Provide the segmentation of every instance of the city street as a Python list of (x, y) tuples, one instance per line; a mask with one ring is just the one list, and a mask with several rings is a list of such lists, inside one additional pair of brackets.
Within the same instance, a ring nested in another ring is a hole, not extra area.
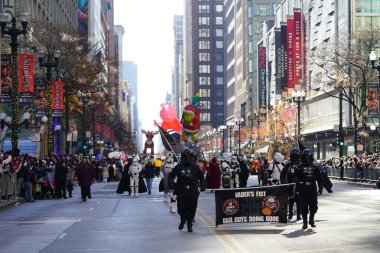
[[(215, 212), (214, 193), (207, 191), (201, 194), (193, 233), (188, 233), (186, 229), (178, 231), (179, 218), (178, 214), (170, 214), (168, 206), (163, 200), (163, 194), (158, 192), (158, 179), (155, 179), (152, 195), (142, 194), (138, 199), (114, 193), (118, 183), (97, 183), (92, 186), (93, 197), (85, 203), (81, 201), (78, 187), (75, 188), (74, 197), (70, 199), (50, 200), (40, 200), (33, 203), (20, 204), (0, 211), (0, 252), (9, 253), (39, 252), (43, 253), (74, 252), (201, 252), (209, 253), (240, 252), (378, 252), (380, 245), (380, 236), (378, 227), (380, 222), (380, 191), (343, 182), (334, 181), (334, 193), (329, 194), (325, 191), (319, 199), (319, 208), (316, 218), (317, 229), (301, 230), (301, 221), (291, 221), (287, 225), (262, 223), (221, 226), (216, 228), (214, 224)], [(252, 175), (248, 185), (253, 186), (258, 180)]]

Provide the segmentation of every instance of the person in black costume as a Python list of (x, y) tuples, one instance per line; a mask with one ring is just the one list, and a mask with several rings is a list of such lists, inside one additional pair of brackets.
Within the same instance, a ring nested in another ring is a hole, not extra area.
[(282, 171), (281, 172), (280, 178), (281, 184), (295, 183), (295, 186), (291, 187), (289, 187), (288, 194), (289, 200), (288, 204), (289, 210), (288, 218), (290, 221), (293, 217), (293, 210), (294, 204), (296, 204), (297, 214), (297, 220), (301, 220), (301, 207), (299, 201), (299, 182), (296, 173), (300, 164), (300, 151), (296, 148), (292, 148), (290, 151), (290, 159), (285, 165)]
[[(319, 167), (315, 163), (311, 152), (308, 148), (302, 151), (301, 158), (301, 163), (298, 170), (296, 172), (296, 177), (298, 178), (299, 182), (300, 201), (302, 213), (303, 225), (302, 229), (307, 229), (309, 223), (313, 227), (316, 227), (314, 220), (314, 216), (318, 209), (318, 201), (317, 203), (318, 194), (321, 195), (323, 190), (323, 181), (322, 181)], [(309, 222), (308, 223), (307, 217), (310, 210)], [(318, 182), (318, 190), (317, 188), (317, 184)]]
[(244, 188), (247, 187), (247, 184), (249, 176), (249, 170), (247, 164), (245, 160), (242, 156), (238, 156), (238, 160), (240, 167), (239, 182), (239, 186), (240, 188)]
[[(188, 232), (193, 232), (193, 220), (196, 212), (198, 199), (200, 193), (198, 188), (201, 187), (201, 191), (204, 191), (203, 182), (203, 174), (200, 168), (195, 164), (196, 160), (196, 154), (190, 150), (187, 149), (181, 153), (181, 162), (175, 166), (169, 174), (169, 182), (172, 187), (174, 186), (174, 191), (177, 196), (177, 205), (178, 211), (181, 220), (178, 229), (182, 230), (187, 221), (187, 226)], [(177, 182), (174, 184), (174, 179), (177, 178)]]
[(124, 161), (124, 163), (122, 167), (122, 176), (119, 182), (118, 187), (116, 193), (118, 194), (122, 194), (125, 192), (123, 191), (128, 191), (130, 195), (131, 192), (130, 187), (130, 182), (129, 173), (128, 175), (129, 168), (132, 163), (132, 158), (128, 158), (128, 159)]

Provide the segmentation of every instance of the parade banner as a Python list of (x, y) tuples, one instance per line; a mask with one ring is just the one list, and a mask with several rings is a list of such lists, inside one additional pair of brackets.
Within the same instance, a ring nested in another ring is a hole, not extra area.
[(291, 184), (283, 184), (285, 185), (268, 186), (247, 188), (225, 189), (216, 190), (215, 193), (216, 221), (216, 226), (221, 224), (244, 223), (267, 222), (274, 222), (287, 223), (288, 187), (291, 187)]
[(379, 93), (378, 84), (376, 83), (368, 83), (367, 86), (367, 102), (368, 114), (368, 118), (378, 118), (380, 117), (379, 106)]
[(299, 86), (299, 82), (302, 78), (302, 28), (301, 23), (302, 25), (302, 15), (300, 9), (296, 9), (294, 12), (294, 45), (293, 43), (294, 49), (294, 84)]
[(279, 57), (280, 64), (279, 62), (280, 66), (281, 88), (282, 94), (285, 94), (285, 95), (281, 97), (286, 97), (286, 93), (283, 91), (286, 91), (287, 87), (287, 27), (286, 22), (282, 22), (281, 25), (281, 33), (280, 50), (283, 51), (283, 52), (280, 59)]
[(284, 74), (284, 61), (282, 61), (282, 60), (284, 56), (284, 48), (281, 48), (281, 30), (277, 28), (275, 30), (275, 50), (276, 54), (275, 56), (276, 60), (275, 61), (276, 67), (275, 65), (276, 79), (276, 90), (275, 88), (276, 100), (282, 99), (281, 98), (281, 84), (282, 78)]
[(34, 91), (34, 55), (32, 54), (19, 54), (18, 57), (18, 67), (19, 87), (19, 92), (22, 93), (33, 93)]
[[(1, 102), (9, 102), (9, 99), (12, 88), (12, 76), (11, 59), (11, 55), (7, 54), (2, 54), (1, 57)], [(8, 100), (5, 99), (8, 98)]]
[(258, 49), (258, 84), (259, 102), (259, 106), (261, 107), (266, 105), (266, 95), (267, 97), (266, 90), (266, 48), (259, 44)]
[(61, 81), (52, 81), (52, 109), (55, 110), (63, 110), (63, 101), (64, 83)]
[(293, 18), (288, 18), (287, 21), (287, 88), (290, 89), (294, 89), (295, 85), (294, 80), (294, 44), (293, 46), (294, 40), (294, 22)]

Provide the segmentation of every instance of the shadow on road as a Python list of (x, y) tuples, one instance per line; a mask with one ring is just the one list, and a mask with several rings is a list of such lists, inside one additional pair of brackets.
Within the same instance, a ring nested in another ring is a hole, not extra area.
[(296, 238), (306, 236), (308, 236), (316, 233), (317, 232), (312, 229), (309, 229), (305, 230), (299, 229), (301, 230), (297, 230), (292, 232), (288, 234), (284, 234), (285, 237), (290, 238)]
[(230, 234), (281, 234), (286, 229), (277, 230), (279, 229), (259, 229), (241, 230), (243, 229), (235, 230), (231, 230), (223, 229)]

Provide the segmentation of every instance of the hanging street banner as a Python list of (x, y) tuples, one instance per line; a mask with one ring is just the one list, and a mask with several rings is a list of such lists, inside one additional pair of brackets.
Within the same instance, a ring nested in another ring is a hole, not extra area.
[(52, 109), (55, 110), (63, 110), (63, 101), (64, 85), (63, 81), (52, 81)]
[(284, 58), (284, 48), (281, 48), (281, 32), (280, 28), (275, 28), (275, 53), (276, 51), (275, 58), (276, 58), (275, 63), (276, 82), (276, 87), (275, 92), (276, 96), (276, 100), (281, 100), (281, 84), (282, 78), (284, 74), (284, 61), (281, 60)]
[(287, 88), (289, 89), (293, 89), (295, 88), (294, 77), (294, 28), (294, 21), (292, 15), (291, 18), (287, 17)]
[(19, 88), (19, 92), (22, 93), (33, 93), (34, 91), (34, 55), (32, 54), (19, 54), (18, 57), (18, 68)]
[(367, 83), (367, 102), (368, 114), (368, 118), (378, 118), (380, 117), (379, 106), (379, 91), (378, 84), (376, 83)]
[(294, 44), (293, 42), (294, 50), (294, 84), (296, 85), (300, 85), (299, 81), (302, 79), (302, 29), (302, 25), (301, 27), (302, 21), (302, 17), (301, 10), (299, 9), (295, 9), (294, 12)]
[(12, 76), (11, 59), (11, 55), (9, 54), (2, 54), (1, 57), (1, 77), (0, 88), (1, 93), (0, 102), (3, 103), (9, 103), (10, 101), (10, 95), (12, 88)]
[(281, 22), (281, 31), (280, 50), (284, 52), (283, 53), (279, 58), (280, 63), (279, 64), (279, 68), (280, 72), (279, 73), (281, 80), (281, 90), (282, 98), (286, 98), (287, 96), (287, 91), (286, 93), (287, 85), (287, 26), (286, 22)]
[(259, 106), (262, 107), (266, 105), (267, 104), (266, 97), (267, 97), (266, 90), (266, 48), (262, 46), (262, 44), (258, 46), (258, 86), (259, 102)]
[(283, 184), (285, 185), (268, 186), (247, 188), (225, 189), (216, 190), (215, 193), (216, 221), (216, 226), (223, 224), (242, 223), (269, 222), (274, 222), (287, 223), (288, 190), (288, 187), (292, 187), (293, 184)]

